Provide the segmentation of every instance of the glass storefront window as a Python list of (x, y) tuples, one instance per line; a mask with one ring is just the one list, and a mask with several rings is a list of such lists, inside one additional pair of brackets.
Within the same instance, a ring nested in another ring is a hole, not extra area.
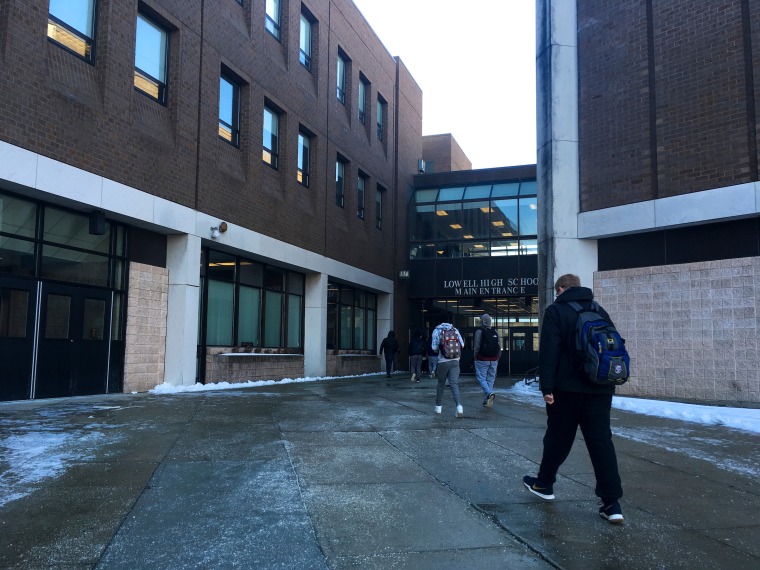
[(254, 346), (259, 346), (260, 310), (261, 290), (257, 288), (241, 285), (239, 292), (238, 325), (238, 343), (242, 345), (244, 343), (250, 343)]
[(491, 184), (487, 185), (467, 186), (464, 195), (464, 200), (477, 199), (487, 199), (490, 197), (491, 189)]
[(351, 349), (352, 337), (351, 331), (352, 327), (352, 320), (351, 316), (352, 312), (352, 307), (344, 305), (341, 305), (339, 311), (340, 333), (340, 339), (339, 348), (344, 349)]
[(286, 346), (293, 348), (301, 348), (301, 326), (302, 304), (302, 297), (295, 295), (288, 295), (287, 330), (287, 341)]
[[(376, 335), (376, 312), (373, 310), (367, 310), (367, 344), (366, 348), (373, 351), (377, 350)], [(372, 297), (374, 300), (374, 294)]]
[(34, 242), (0, 236), (0, 273), (27, 276), (34, 276), (35, 272), (35, 246)]
[(439, 258), (462, 258), (462, 247), (460, 242), (452, 242), (450, 243), (441, 243), (437, 244), (436, 255)]
[(375, 330), (377, 299), (375, 294), (348, 286), (332, 283), (328, 285), (327, 349), (358, 350), (376, 350), (375, 344), (376, 336)]
[(491, 197), (496, 198), (517, 197), (519, 193), (520, 183), (516, 182), (507, 183), (495, 184), (493, 186)]
[(475, 202), (466, 202), (462, 204), (462, 230), (464, 239), (478, 239), (490, 237), (491, 218), (490, 214), (491, 210), (489, 201), (477, 201)]
[(265, 291), (264, 314), (264, 332), (263, 334), (265, 347), (281, 347), (282, 316), (283, 294), (278, 292), (270, 291)]
[(435, 244), (431, 243), (427, 243), (425, 244), (412, 244), (410, 251), (410, 259), (431, 259), (436, 257), (437, 253)]
[(439, 202), (444, 201), (461, 201), (463, 196), (464, 191), (464, 187), (457, 187), (453, 188), (446, 188), (440, 189), (438, 199)]
[(520, 224), (519, 228), (521, 236), (529, 235), (527, 236), (537, 235), (537, 198), (521, 198), (519, 201), (519, 206)]
[(439, 204), (436, 209), (437, 220), (435, 233), (437, 240), (457, 240), (462, 238), (463, 232), (462, 205), (460, 202), (453, 204)]
[(353, 344), (355, 349), (362, 349), (366, 348), (364, 344), (365, 342), (365, 312), (361, 310), (356, 310), (354, 316), (354, 339)]
[(234, 256), (213, 250), (208, 251), (207, 277), (211, 279), (222, 280), (234, 282), (235, 278), (235, 273), (236, 261)]
[(33, 238), (36, 232), (36, 220), (37, 208), (36, 204), (10, 196), (0, 195), (0, 231), (17, 236)]
[(422, 205), (413, 207), (413, 213), (409, 220), (410, 226), (410, 235), (412, 240), (433, 240), (435, 235), (436, 209), (435, 205)]
[(495, 238), (506, 238), (518, 235), (518, 200), (496, 200), (492, 202), (492, 209), (491, 236)]
[(534, 255), (538, 253), (537, 239), (529, 239), (527, 240), (520, 240), (520, 244), (519, 255)]
[(106, 287), (109, 285), (109, 257), (56, 246), (44, 245), (42, 251), (42, 256), (40, 274), (42, 278), (47, 279)]
[(464, 257), (486, 257), (490, 255), (490, 243), (486, 241), (484, 242), (472, 242), (466, 241), (463, 245)]
[(418, 203), (435, 202), (438, 194), (438, 189), (428, 189), (426, 190), (417, 190), (415, 193), (415, 201)]
[(109, 253), (111, 224), (105, 224), (105, 233), (101, 235), (90, 234), (90, 221), (88, 216), (82, 215), (48, 206), (44, 211), (43, 239), (44, 241), (106, 254)]
[(520, 187), (520, 196), (529, 196), (537, 194), (537, 183), (534, 179), (530, 181), (525, 181), (521, 182)]
[(206, 332), (206, 345), (228, 346), (232, 345), (234, 294), (234, 284), (213, 280), (208, 280), (208, 302)]
[(518, 245), (518, 239), (506, 239), (504, 240), (493, 240), (491, 243), (491, 256), (497, 257), (517, 255), (519, 254)]

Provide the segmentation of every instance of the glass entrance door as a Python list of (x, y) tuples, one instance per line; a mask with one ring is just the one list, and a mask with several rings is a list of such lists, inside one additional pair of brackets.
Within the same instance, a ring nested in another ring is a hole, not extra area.
[(0, 276), (0, 401), (30, 398), (34, 351), (34, 311), (36, 304), (36, 282)]
[(33, 398), (44, 398), (107, 393), (107, 385), (111, 328), (112, 291), (64, 285), (43, 283), (41, 287), (36, 374)]
[(510, 327), (509, 332), (509, 359), (510, 373), (513, 375), (521, 375), (538, 365), (538, 327)]

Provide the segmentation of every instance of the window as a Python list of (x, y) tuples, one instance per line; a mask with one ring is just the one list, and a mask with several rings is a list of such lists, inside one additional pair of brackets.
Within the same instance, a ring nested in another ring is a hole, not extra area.
[(95, 0), (49, 0), (48, 38), (85, 59), (92, 60), (93, 56), (95, 8)]
[(327, 349), (361, 350), (376, 354), (377, 299), (376, 295), (359, 289), (355, 289), (346, 285), (329, 282), (328, 286), (327, 307)]
[(337, 76), (336, 83), (337, 81), (336, 92), (337, 98), (342, 104), (346, 105), (346, 75), (347, 61), (343, 54), (339, 52), (337, 60)]
[(202, 333), (206, 346), (230, 346), (238, 345), (274, 347), (302, 348), (304, 278), (303, 274), (278, 269), (244, 258), (213, 250), (204, 250), (205, 261), (202, 265), (202, 282), (206, 290), (205, 313), (205, 328)]
[(223, 73), (220, 77), (219, 110), (219, 124), (218, 131), (219, 137), (235, 146), (239, 146), (239, 126), (240, 104), (239, 98), (240, 88), (238, 84), (228, 76)]
[(274, 169), (278, 169), (279, 147), (278, 137), (279, 123), (279, 115), (269, 107), (265, 106), (263, 116), (263, 161)]
[(281, 34), (280, 27), (280, 15), (281, 13), (280, 0), (266, 0), (265, 29), (273, 36), (280, 41)]
[(535, 193), (535, 180), (520, 181), (416, 190), (411, 200), (409, 217), (410, 259), (429, 259), (435, 257), (495, 257), (537, 254), (537, 201)]
[(142, 14), (138, 14), (137, 18), (136, 33), (135, 56), (134, 87), (140, 91), (162, 103), (166, 103), (167, 60), (168, 42), (168, 32)]
[(312, 24), (303, 12), (300, 17), (300, 47), (299, 58), (300, 62), (307, 70), (311, 71), (312, 67)]
[(345, 203), (345, 162), (338, 158), (336, 161), (336, 204), (341, 207), (344, 207)]
[(298, 162), (297, 179), (299, 183), (306, 187), (309, 187), (310, 161), (310, 135), (303, 130), (300, 130), (298, 136)]
[(365, 215), (365, 195), (366, 177), (360, 173), (358, 177), (357, 184), (357, 215), (360, 219), (364, 219)]
[(363, 76), (360, 77), (358, 88), (358, 116), (359, 120), (362, 124), (366, 124), (366, 118), (367, 96), (369, 92), (369, 84)]
[(376, 194), (376, 229), (382, 229), (383, 200), (385, 190), (386, 189), (379, 185), (378, 184)]
[(384, 134), (384, 129), (386, 121), (386, 116), (385, 118), (387, 104), (383, 98), (378, 94), (377, 105), (377, 136), (378, 140), (383, 141), (385, 133)]

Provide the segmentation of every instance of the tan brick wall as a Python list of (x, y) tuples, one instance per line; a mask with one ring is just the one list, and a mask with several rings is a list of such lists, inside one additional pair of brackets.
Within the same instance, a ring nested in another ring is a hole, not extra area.
[(167, 327), (168, 269), (130, 262), (124, 377), (124, 393), (148, 391), (164, 381), (165, 350)]
[(758, 332), (758, 304), (760, 300), (760, 258), (737, 259), (600, 272), (594, 275), (594, 292), (597, 299), (609, 312), (627, 344), (631, 357), (632, 377), (627, 384), (618, 389), (618, 393), (639, 396), (721, 402), (760, 402), (760, 340)]

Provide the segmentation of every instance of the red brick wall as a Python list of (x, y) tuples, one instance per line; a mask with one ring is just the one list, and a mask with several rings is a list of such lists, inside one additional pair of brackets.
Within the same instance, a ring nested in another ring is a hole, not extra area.
[[(760, 6), (748, 0), (734, 0), (718, 3), (707, 0), (675, 0), (666, 3), (643, 0), (578, 0), (579, 115), (581, 207), (584, 211), (704, 190), (757, 180), (756, 111), (760, 63)], [(751, 17), (747, 28), (742, 20), (743, 8)], [(756, 53), (754, 61), (746, 65), (751, 51)], [(754, 68), (754, 78), (747, 72)]]
[[(0, 41), (0, 140), (72, 165), (374, 273), (392, 277), (394, 272), (389, 247), (406, 236), (396, 232), (390, 208), (406, 203), (395, 200), (398, 192), (396, 153), (406, 158), (398, 180), (416, 173), (421, 124), (402, 122), (398, 149), (394, 147), (396, 100), (421, 117), (421, 91), (407, 81), (397, 93), (396, 63), (350, 0), (308, 0), (303, 3), (315, 18), (312, 73), (298, 63), (300, 2), (283, 2), (282, 43), (276, 40), (264, 29), (264, 2), (246, 0), (243, 7), (235, 0), (205, 0), (203, 15), (198, 0), (144, 0), (146, 4), (176, 29), (171, 35), (167, 106), (162, 105), (132, 89), (137, 2), (133, 0), (100, 0), (98, 4), (95, 64), (87, 63), (46, 39), (48, 0), (0, 0)], [(241, 142), (237, 149), (217, 137), (219, 74), (224, 64), (244, 82), (241, 94)], [(280, 164), (277, 172), (261, 162), (263, 101), (268, 100), (282, 111), (280, 130)], [(305, 188), (296, 181), (298, 125), (312, 132), (311, 187)], [(335, 205), (334, 167), (337, 151), (349, 159), (345, 209)], [(351, 60), (346, 107), (336, 97), (336, 60), (339, 46)], [(358, 122), (357, 86), (360, 71), (371, 81), (367, 126)], [(356, 181), (359, 169), (368, 176), (365, 220), (357, 218)], [(388, 102), (384, 142), (377, 141), (375, 103), (378, 93)], [(388, 189), (383, 229), (375, 228), (375, 191), (378, 183)]]

